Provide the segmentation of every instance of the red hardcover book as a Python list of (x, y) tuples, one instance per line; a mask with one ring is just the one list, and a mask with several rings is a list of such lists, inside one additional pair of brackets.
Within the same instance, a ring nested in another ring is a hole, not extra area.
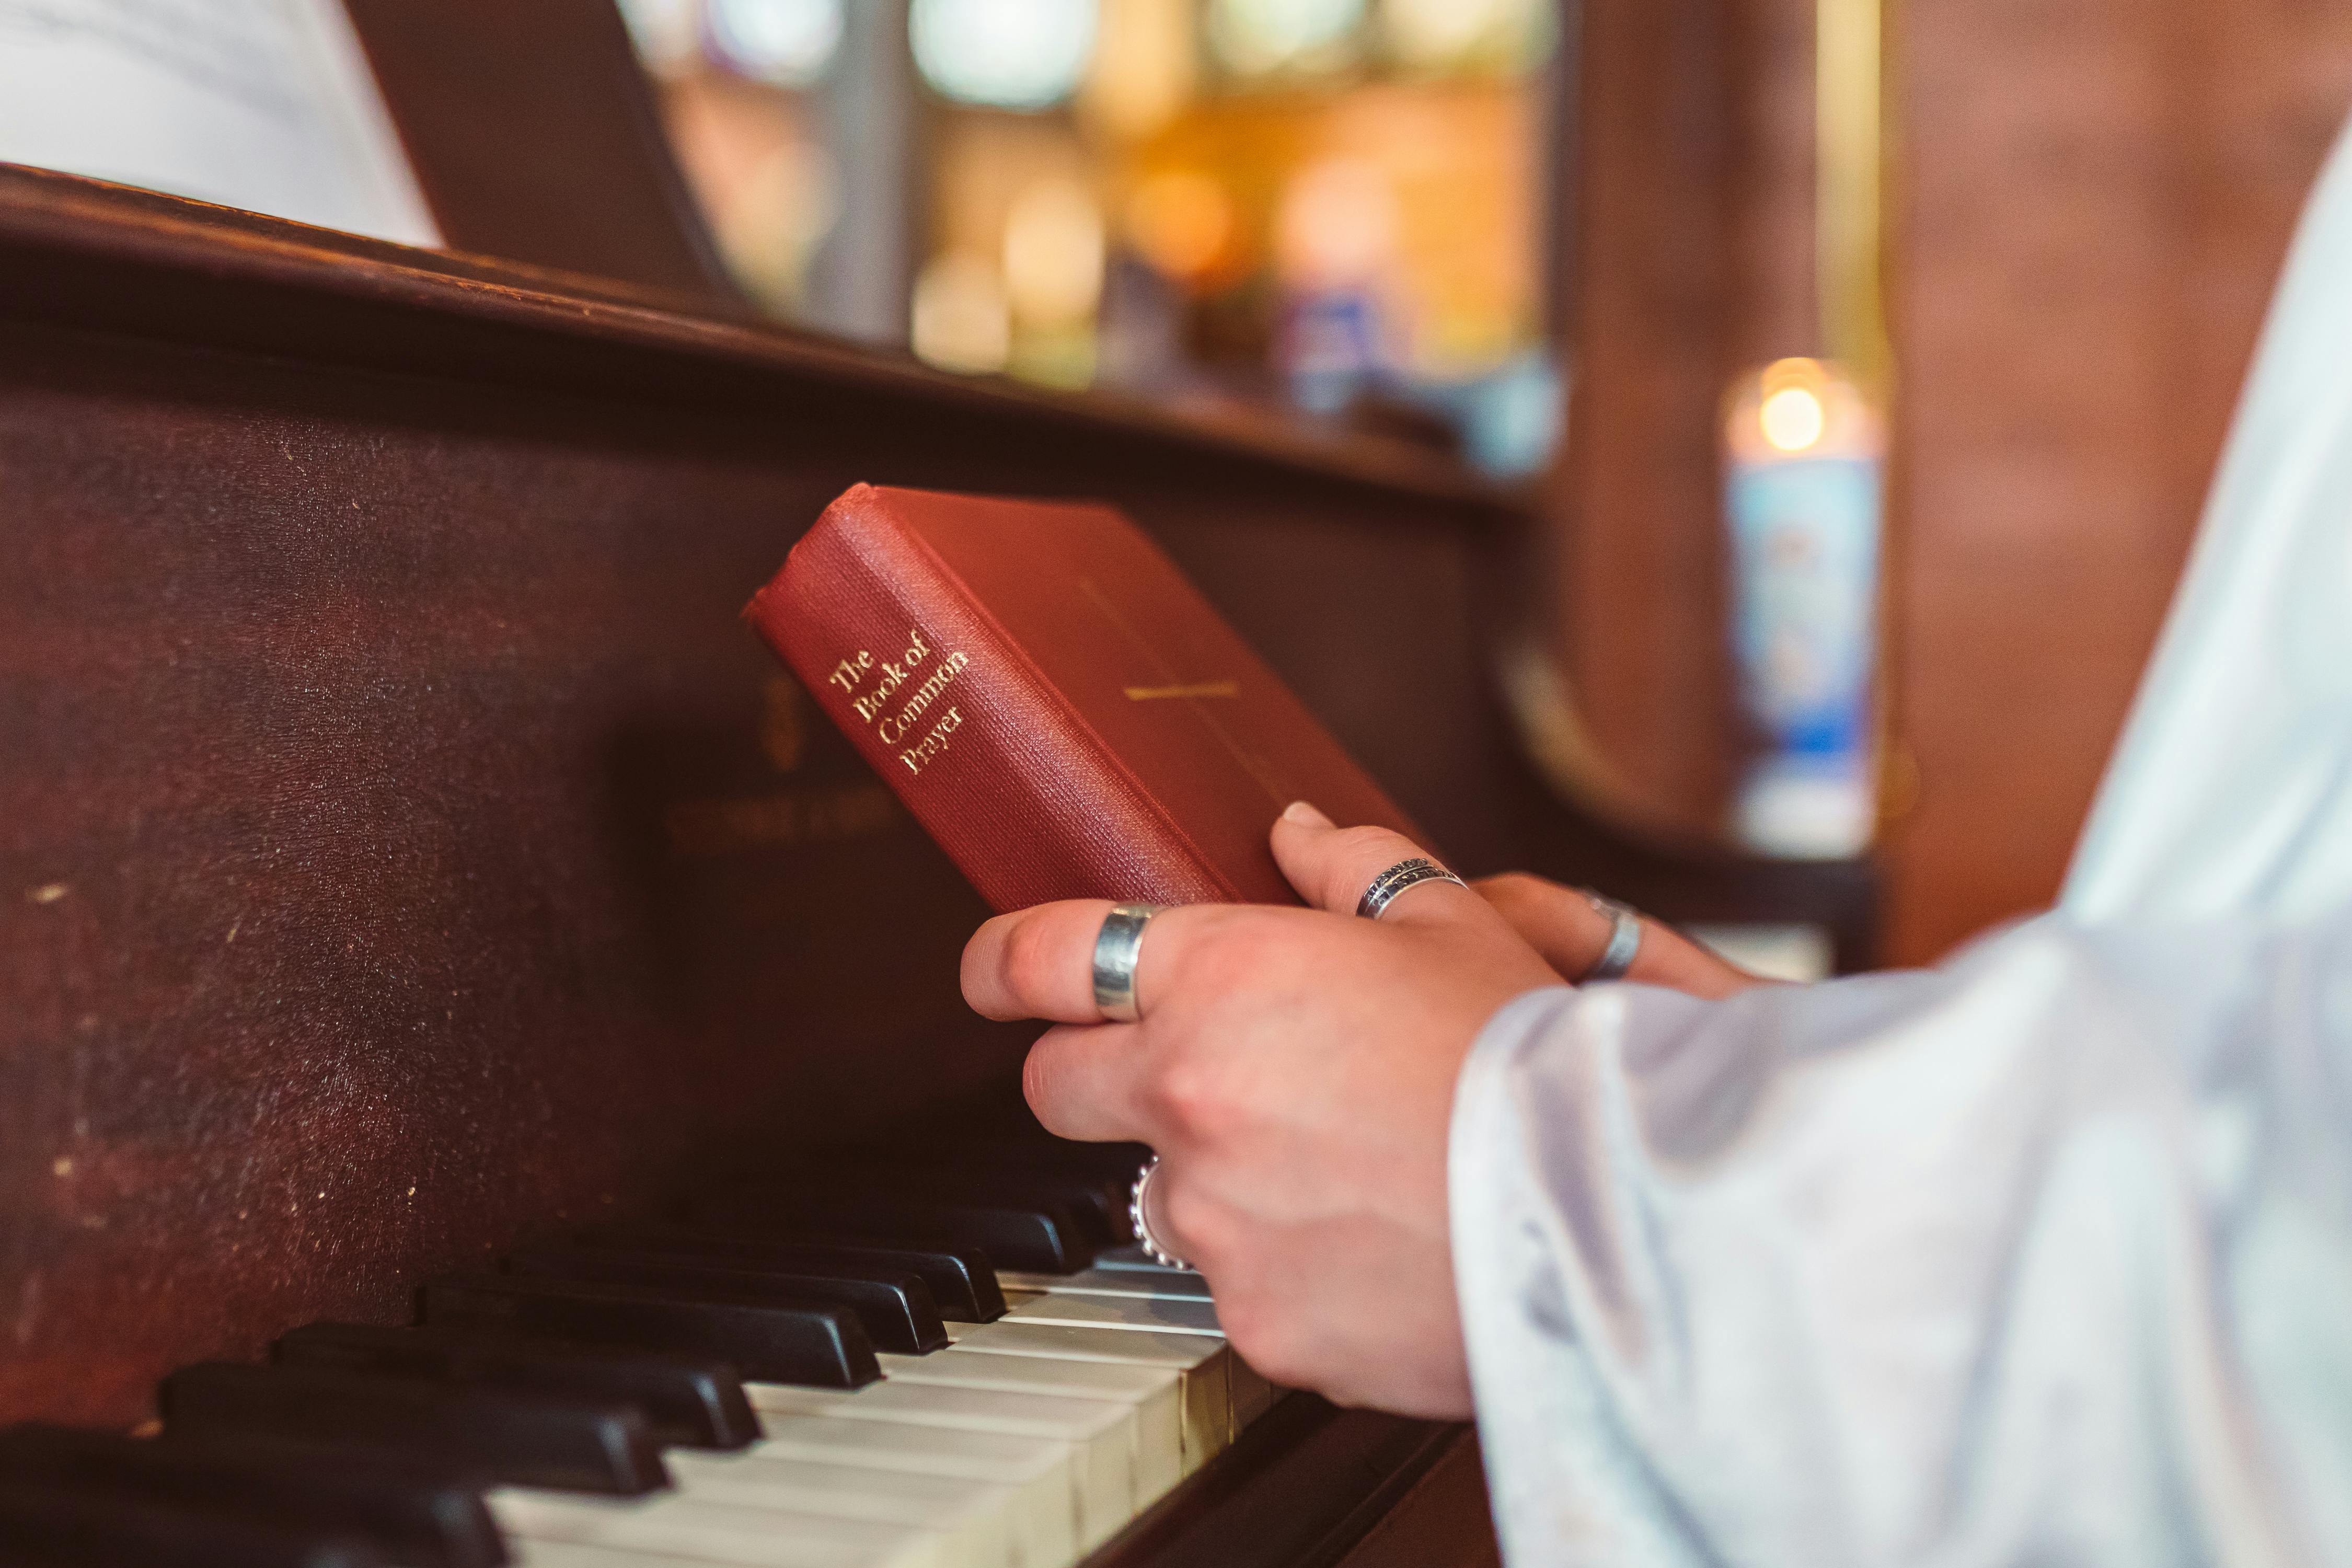
[(1000, 911), (1076, 896), (1160, 902), (1297, 902), (1267, 848), (1270, 826), (1291, 800), (1309, 799), (1342, 824), (1384, 824), (1422, 840), (1409, 821), (1155, 545), (1114, 509), (856, 485), (835, 500), (745, 614), (981, 893)]

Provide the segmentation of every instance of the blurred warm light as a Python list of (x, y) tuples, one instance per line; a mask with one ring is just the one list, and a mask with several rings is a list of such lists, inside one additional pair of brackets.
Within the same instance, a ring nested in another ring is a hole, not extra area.
[(1379, 18), (1383, 35), (1392, 55), (1413, 64), (1443, 63), (1468, 52), (1496, 26), (1497, 14), (1509, 9), (1507, 0), (1382, 0)]
[(1552, 38), (1550, 0), (1381, 0), (1378, 18), (1386, 50), (1400, 62), (1426, 69), (1477, 63), (1526, 67), (1545, 54)]
[(1807, 386), (1789, 386), (1771, 394), (1762, 401), (1758, 417), (1766, 440), (1778, 450), (1790, 453), (1807, 451), (1819, 442), (1826, 427), (1826, 416), (1820, 395)]
[(1115, 136), (1135, 141), (1166, 125), (1193, 95), (1196, 76), (1193, 0), (1100, 0), (1098, 31), (1093, 62), (1080, 101), (1089, 119)]
[(1105, 242), (1103, 216), (1089, 192), (1076, 179), (1047, 176), (1023, 189), (1007, 212), (1003, 240), (1003, 278), (1014, 315), (1024, 324), (1045, 329), (1068, 327), (1090, 321), (1100, 300), (1104, 275)]
[[(1162, 395), (1309, 398), (1372, 384), (1462, 424), (1474, 452), (1509, 446), (1514, 472), (1528, 468), (1558, 422), (1539, 322), (1540, 206), (1535, 172), (1544, 100), (1528, 71), (1555, 42), (1557, 0), (619, 0), (641, 58), (658, 77), (673, 146), (731, 269), (766, 308), (821, 329), (836, 325), (833, 300), (810, 294), (811, 260), (860, 197), (913, 213), (922, 243), (907, 321), (916, 353), (933, 364), (1076, 387), (1106, 379)], [(904, 3), (912, 62), (925, 83), (910, 169), (858, 144), (841, 97), (864, 90), (845, 71), (850, 6)], [(1750, 371), (1738, 391), (1736, 439), (1766, 455), (1760, 373)], [(1825, 393), (1811, 459), (1843, 448), (1846, 404)]]
[(1099, 342), (1095, 326), (1090, 321), (1044, 331), (1016, 331), (1008, 370), (1013, 375), (1028, 381), (1068, 390), (1083, 389), (1092, 383), (1097, 371)]
[(1842, 366), (1810, 358), (1790, 358), (1743, 376), (1735, 384), (1727, 409), (1726, 437), (1729, 454), (1738, 461), (1764, 462), (1791, 458), (1874, 457), (1882, 450), (1881, 422), (1871, 401)]
[(674, 75), (690, 68), (700, 60), (702, 16), (699, 0), (621, 0), (620, 9), (636, 52), (647, 69), (657, 75)]
[(978, 105), (1021, 110), (1044, 109), (1066, 100), (1075, 90), (1090, 60), (1096, 44), (1097, 0), (914, 0), (909, 16), (910, 43), (920, 72), (934, 89), (949, 98)]
[(1873, 620), (1884, 458), (1883, 426), (1867, 395), (1844, 368), (1833, 363), (1791, 357), (1741, 377), (1733, 385), (1725, 428), (1724, 515), (1732, 545), (1734, 628), (1742, 705), (1762, 745), (1745, 770), (1733, 816), (1742, 841), (1765, 853), (1795, 858), (1856, 854), (1868, 844), (1874, 820), (1870, 704)]
[(1235, 222), (1232, 201), (1215, 178), (1196, 171), (1171, 171), (1150, 175), (1139, 184), (1128, 201), (1125, 215), (1128, 237), (1137, 252), (1163, 276), (1181, 280), (1196, 279), (1213, 269), (1225, 253), (1234, 236)]
[(1322, 291), (1360, 287), (1370, 282), (1387, 268), (1395, 250), (1398, 215), (1394, 191), (1386, 171), (1368, 159), (1339, 157), (1311, 164), (1293, 177), (1285, 190), (1279, 213), (1277, 266), (1286, 285), (1297, 291)]
[(1790, 357), (1777, 361), (1765, 367), (1757, 376), (1761, 395), (1768, 399), (1776, 393), (1791, 388), (1802, 388), (1819, 393), (1829, 385), (1832, 378), (1831, 369), (1820, 360), (1804, 357)]
[(805, 87), (821, 79), (838, 49), (844, 31), (843, 0), (708, 0), (709, 30), (713, 45), (728, 64), (744, 75), (788, 87)]
[(787, 313), (800, 303), (808, 266), (815, 248), (838, 216), (838, 178), (830, 158), (821, 147), (795, 139), (782, 143), (753, 163), (731, 199), (719, 211), (715, 236), (736, 275), (769, 307)]
[(788, 315), (801, 307), (809, 259), (838, 217), (842, 181), (832, 155), (807, 123), (803, 109), (790, 96), (725, 72), (703, 70), (671, 80), (664, 94), (672, 145), (731, 271), (763, 305)]
[(998, 270), (987, 258), (964, 252), (950, 252), (935, 258), (920, 272), (914, 289), (910, 338), (914, 353), (926, 362), (944, 369), (968, 373), (984, 373), (1003, 370), (1011, 354), (1012, 331), (1010, 306)]
[(1231, 69), (1247, 76), (1285, 69), (1332, 68), (1350, 58), (1354, 37), (1363, 19), (1364, 0), (1210, 0), (1207, 36), (1219, 58)]

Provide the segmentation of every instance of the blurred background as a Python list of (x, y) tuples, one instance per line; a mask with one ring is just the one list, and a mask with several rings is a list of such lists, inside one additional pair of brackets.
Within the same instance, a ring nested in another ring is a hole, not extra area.
[[(727, 269), (702, 302), (974, 379), (1022, 398), (1074, 396), (1383, 452), (1449, 453), (1519, 508), (1488, 638), (1498, 687), (1559, 792), (1655, 836), (1787, 858), (1874, 862), (1887, 961), (1918, 963), (2053, 898), (2174, 585), (2298, 210), (2352, 100), (2352, 0), (520, 0), (464, 15), (412, 0), (0, 0), (0, 154), (428, 244), (437, 237), (416, 187), (369, 222), (347, 216), (350, 179), (312, 178), (301, 203), (231, 184), (270, 145), (294, 168), (320, 137), (254, 134), (200, 168), (173, 117), (57, 85), (61, 16), (117, 44), (166, 11), (220, 45), (197, 76), (284, 88), (288, 73), (236, 30), (357, 17), (377, 74), (433, 102), (441, 84), (576, 140), (514, 164), (467, 120), (394, 113), (420, 167), (481, 177), (459, 245), (619, 278), (711, 281), (699, 234), (656, 266), (623, 245), (635, 219), (676, 216), (674, 163)], [(514, 247), (541, 199), (589, 216), (574, 251)], [(655, 197), (596, 183), (650, 148)], [(365, 99), (353, 40), (322, 99)], [(399, 142), (384, 123), (380, 184), (398, 185)], [(126, 124), (149, 132), (142, 163), (118, 147)], [(359, 110), (320, 121), (365, 142)]]
[[(1197, 406), (1247, 407), (1447, 445), (1526, 494), (1539, 523), (1525, 574), (1526, 622), (1497, 634), (1507, 687), (1563, 784), (1666, 833), (1738, 840), (1772, 854), (1874, 853), (1886, 872), (1885, 956), (1916, 963), (2052, 898), (2180, 565), (2295, 212), (2352, 99), (2352, 2), (2093, 0), (2063, 7), (1961, 0), (630, 0), (625, 10), (684, 169), (742, 286), (782, 321), (910, 351), (934, 366)], [(1823, 416), (1792, 452), (1752, 437), (1792, 365)]]
[(628, 0), (623, 8), (641, 58), (656, 79), (673, 145), (732, 271), (761, 308), (785, 321), (910, 351), (943, 370), (1004, 374), (1046, 386), (1132, 391), (1178, 405), (1265, 405), (1428, 427), (1494, 474), (1526, 475), (1543, 466), (1557, 433), (1557, 376), (1546, 339), (1546, 119), (1561, 36), (1552, 0)]

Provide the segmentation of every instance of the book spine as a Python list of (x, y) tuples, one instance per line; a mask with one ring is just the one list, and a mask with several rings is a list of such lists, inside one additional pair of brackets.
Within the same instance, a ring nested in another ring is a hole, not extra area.
[(1234, 898), (1084, 723), (930, 552), (877, 503), (853, 490), (796, 545), (779, 578), (753, 600), (747, 615), (842, 731), (992, 908), (1004, 910), (1057, 899), (1089, 897), (1174, 903)]

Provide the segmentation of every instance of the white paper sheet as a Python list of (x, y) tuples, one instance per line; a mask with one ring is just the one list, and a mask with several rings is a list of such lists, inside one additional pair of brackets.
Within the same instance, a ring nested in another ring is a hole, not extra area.
[(341, 0), (0, 0), (0, 160), (79, 174), (414, 245), (438, 246), (439, 236)]

